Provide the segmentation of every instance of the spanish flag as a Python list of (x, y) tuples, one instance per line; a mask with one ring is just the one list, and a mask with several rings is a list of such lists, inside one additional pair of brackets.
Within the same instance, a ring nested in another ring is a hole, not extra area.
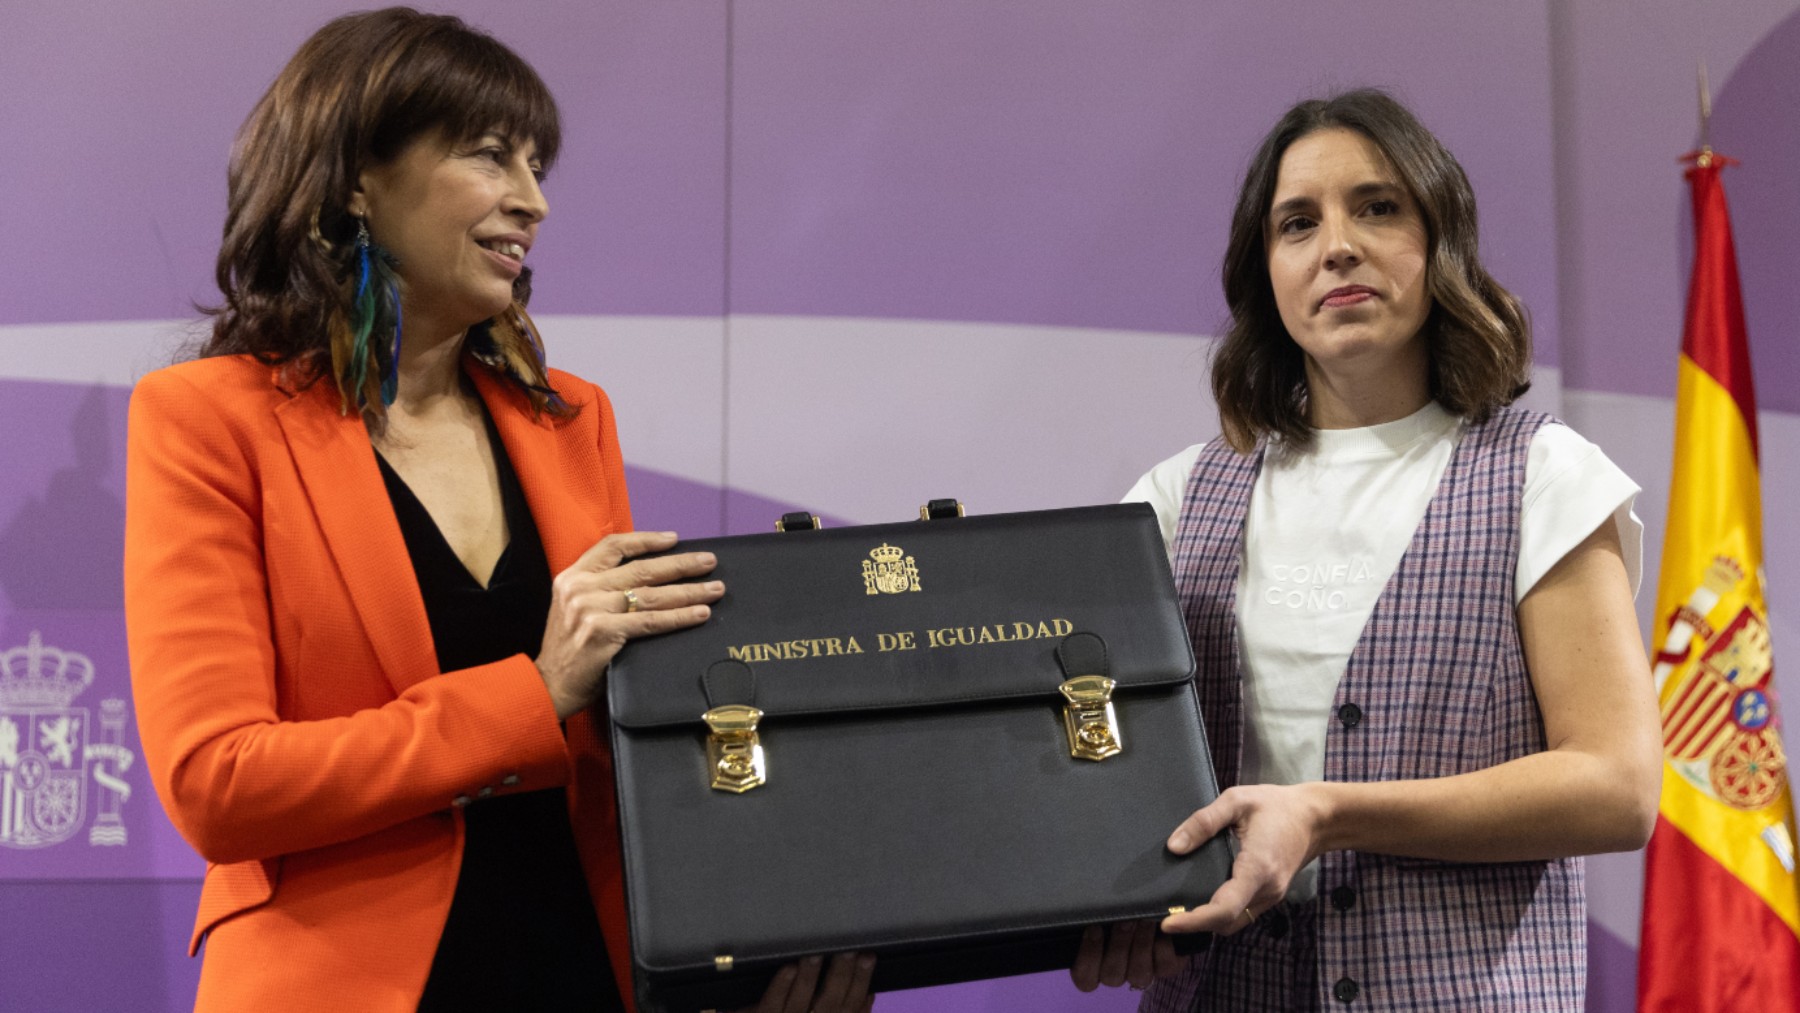
[(1696, 247), (1679, 363), (1673, 475), (1657, 598), (1653, 664), (1663, 723), (1665, 762), (1659, 818), (1648, 848), (1638, 983), (1639, 1013), (1754, 1011), (1800, 1013), (1800, 879), (1796, 878), (1794, 813), (1773, 688), (1773, 653), (1764, 601), (1757, 422), (1746, 329), (1721, 172), (1731, 161), (1704, 148), (1688, 157)]

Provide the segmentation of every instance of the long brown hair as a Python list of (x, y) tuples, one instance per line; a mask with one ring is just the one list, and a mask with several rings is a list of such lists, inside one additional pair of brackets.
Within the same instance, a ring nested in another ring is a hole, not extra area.
[(1386, 156), (1421, 211), (1427, 234), (1427, 282), (1432, 302), (1423, 330), (1429, 351), (1431, 396), (1448, 410), (1478, 422), (1525, 392), (1531, 377), (1530, 325), (1520, 302), (1489, 275), (1479, 261), (1476, 202), (1463, 167), (1401, 103), (1379, 90), (1363, 89), (1294, 105), (1265, 137), (1246, 172), (1234, 213), (1221, 277), (1232, 322), (1212, 362), (1212, 387), (1226, 441), (1236, 450), (1247, 453), (1260, 440), (1276, 436), (1291, 446), (1305, 448), (1312, 442), (1304, 354), (1281, 323), (1270, 280), (1265, 230), (1283, 154), (1295, 141), (1322, 128), (1348, 128), (1366, 137)]
[[(362, 170), (396, 158), (410, 143), (435, 130), (454, 143), (497, 131), (516, 141), (530, 140), (546, 169), (560, 147), (560, 118), (554, 100), (536, 72), (511, 50), (456, 18), (398, 7), (338, 17), (307, 39), (254, 108), (234, 142), (228, 177), (228, 211), (215, 274), (224, 302), (211, 310), (213, 332), (197, 352), (202, 356), (248, 353), (283, 368), (286, 380), (304, 387), (330, 372), (346, 405), (383, 415), (378, 376), (388, 364), (387, 342), (369, 341), (368, 362), (351, 362), (352, 262), (357, 223), (346, 209)], [(536, 331), (524, 309), (531, 291), (528, 269), (515, 281), (513, 304), (499, 316), (470, 330), (468, 349), (518, 383), (536, 409), (561, 415), (571, 411), (549, 386)]]

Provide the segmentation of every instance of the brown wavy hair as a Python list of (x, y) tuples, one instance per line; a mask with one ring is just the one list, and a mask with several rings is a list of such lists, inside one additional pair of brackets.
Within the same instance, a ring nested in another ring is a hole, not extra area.
[(1282, 157), (1292, 143), (1320, 129), (1347, 128), (1367, 137), (1385, 156), (1421, 211), (1427, 235), (1427, 283), (1432, 303), (1423, 327), (1429, 353), (1431, 396), (1450, 411), (1479, 423), (1529, 388), (1531, 361), (1530, 325), (1522, 304), (1488, 274), (1479, 261), (1476, 202), (1465, 172), (1448, 150), (1400, 103), (1380, 90), (1363, 89), (1296, 105), (1285, 114), (1263, 140), (1246, 173), (1235, 208), (1221, 276), (1231, 323), (1212, 360), (1211, 381), (1225, 440), (1242, 454), (1269, 437), (1303, 449), (1312, 443), (1305, 356), (1280, 320), (1269, 273), (1265, 231)]
[[(394, 160), (411, 143), (434, 131), (459, 144), (495, 131), (518, 143), (529, 140), (546, 168), (556, 159), (562, 135), (556, 102), (536, 72), (511, 50), (456, 18), (397, 7), (338, 17), (307, 39), (254, 108), (238, 134), (230, 159), (227, 215), (215, 275), (225, 301), (209, 310), (213, 329), (197, 355), (250, 354), (283, 370), (284, 383), (304, 388), (329, 373), (340, 390), (346, 412), (355, 405), (377, 418), (384, 416), (378, 383), (390, 354), (385, 341), (370, 341), (366, 363), (351, 362), (352, 263), (357, 222), (346, 210), (362, 170)], [(537, 333), (524, 309), (530, 294), (529, 269), (515, 281), (513, 303), (501, 315), (470, 330), (467, 349), (520, 386), (536, 410), (564, 416), (572, 411), (549, 386)]]

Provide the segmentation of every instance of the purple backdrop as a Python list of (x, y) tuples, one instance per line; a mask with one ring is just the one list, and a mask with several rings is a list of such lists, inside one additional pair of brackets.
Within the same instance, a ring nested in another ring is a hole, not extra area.
[[(849, 483), (895, 463), (851, 460), (901, 433), (927, 451), (904, 472), (919, 498), (951, 491), (974, 503), (1108, 499), (1145, 464), (1206, 436), (1193, 403), (1144, 408), (1146, 390), (1200, 391), (1204, 340), (1223, 316), (1215, 278), (1232, 193), (1255, 140), (1287, 103), (1335, 87), (1379, 83), (1406, 98), (1464, 161), (1482, 201), (1484, 258), (1533, 310), (1541, 390), (1641, 481), (1653, 575), (1667, 482), (1668, 424), (1689, 241), (1677, 156), (1694, 143), (1693, 57), (1708, 58), (1717, 94), (1714, 144), (1746, 163), (1728, 175), (1761, 395), (1772, 618), (1778, 646), (1800, 641), (1786, 604), (1800, 567), (1791, 503), (1800, 498), (1800, 350), (1789, 270), (1796, 244), (1800, 21), (1789, 0), (1735, 0), (1728, 10), (1679, 3), (1466, 5), (1407, 0), (1250, 6), (1063, 0), (838, 0), (503, 3), (466, 0), (445, 5), (495, 32), (537, 65), (563, 103), (568, 143), (547, 187), (553, 216), (536, 251), (540, 311), (582, 335), (551, 350), (616, 390), (639, 523), (697, 534), (763, 529), (800, 494), (834, 523), (897, 517), (793, 472)], [(307, 32), (352, 4), (320, 0), (263, 8), (212, 0), (13, 5), (0, 38), (0, 128), (21, 144), (0, 170), (25, 234), (0, 252), (0, 474), (0, 653), (25, 666), (32, 637), (72, 671), (91, 664), (94, 681), (68, 702), (82, 718), (84, 788), (66, 841), (0, 848), (0, 909), (30, 915), (0, 920), (0, 1009), (175, 1010), (190, 1004), (198, 966), (182, 956), (201, 865), (160, 815), (129, 720), (109, 741), (101, 702), (130, 699), (118, 599), (124, 407), (130, 382), (147, 362), (143, 323), (187, 319), (209, 298), (228, 143), (253, 100)], [(1631, 1010), (1639, 867), (1633, 855), (1591, 862), (1591, 1011)], [(1056, 975), (926, 992), (883, 1002), (887, 1011), (1124, 1010), (1129, 994), (1077, 995)], [(1043, 487), (981, 428), (1022, 417), (1033, 445), (1085, 448)], [(1065, 355), (1080, 407), (1019, 384), (1015, 360), (1039, 346)], [(928, 348), (948, 381), (891, 391), (879, 382)], [(818, 396), (821, 390), (868, 392), (866, 409)], [(799, 370), (769, 367), (794, 348), (814, 356)]]

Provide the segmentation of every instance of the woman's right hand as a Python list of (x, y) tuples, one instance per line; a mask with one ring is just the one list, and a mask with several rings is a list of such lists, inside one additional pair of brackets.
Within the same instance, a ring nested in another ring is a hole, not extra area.
[(710, 553), (682, 553), (645, 560), (634, 557), (669, 549), (678, 542), (674, 532), (635, 532), (610, 535), (598, 542), (553, 580), (551, 603), (541, 650), (535, 661), (549, 691), (559, 719), (565, 719), (591, 705), (598, 696), (607, 665), (628, 640), (697, 625), (710, 617), (709, 605), (725, 593), (722, 582), (680, 583), (713, 571), (717, 559)]

